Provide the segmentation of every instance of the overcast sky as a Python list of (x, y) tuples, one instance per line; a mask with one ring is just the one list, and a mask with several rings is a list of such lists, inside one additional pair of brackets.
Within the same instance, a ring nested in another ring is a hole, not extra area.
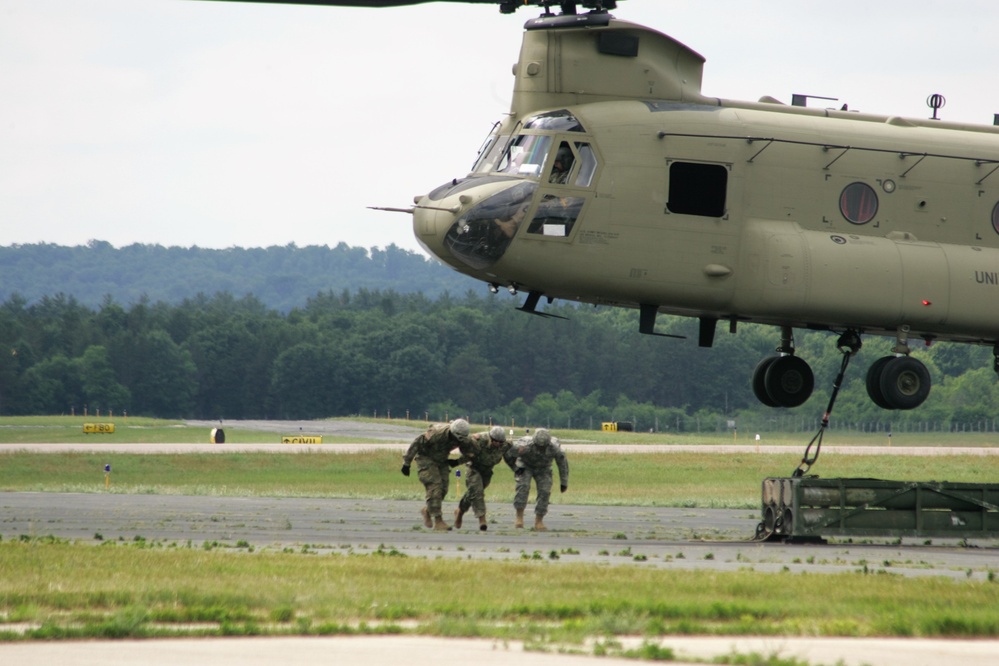
[[(172, 0), (0, 0), (0, 245), (42, 242), (76, 246), (97, 238), (119, 247), (136, 243), (218, 248), (316, 244), (417, 249), (408, 215), (367, 210), (366, 206), (410, 206), (414, 196), (467, 172), (491, 125), (508, 109), (522, 26), (539, 11), (532, 7), (504, 16), (495, 6), (436, 3), (393, 9), (353, 9)], [(802, 0), (621, 0), (614, 15), (667, 32), (706, 57), (703, 92), (709, 96), (754, 100), (768, 94), (789, 103), (792, 92), (835, 97), (857, 111), (928, 118), (927, 95), (945, 94), (944, 119), (989, 124), (999, 109), (995, 36), (999, 23), (999, 1), (901, 0), (814, 2)]]

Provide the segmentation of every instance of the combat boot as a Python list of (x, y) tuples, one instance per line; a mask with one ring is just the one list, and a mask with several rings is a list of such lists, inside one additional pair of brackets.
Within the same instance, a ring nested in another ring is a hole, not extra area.
[(534, 530), (537, 531), (547, 531), (548, 528), (543, 524), (543, 515), (536, 515)]
[(455, 512), (454, 528), (459, 530), (462, 526), (464, 512), (459, 507)]
[(488, 528), (486, 516), (484, 515), (479, 517), (479, 529), (482, 531), (487, 531)]
[(524, 528), (524, 509), (517, 509), (516, 512), (515, 524), (515, 528)]
[(452, 528), (446, 524), (443, 520), (441, 515), (436, 515), (432, 518), (434, 518), (433, 529), (436, 531), (450, 531)]
[(423, 507), (421, 511), (425, 527), (429, 528), (433, 528), (433, 523), (431, 520), (428, 509), (427, 507)]

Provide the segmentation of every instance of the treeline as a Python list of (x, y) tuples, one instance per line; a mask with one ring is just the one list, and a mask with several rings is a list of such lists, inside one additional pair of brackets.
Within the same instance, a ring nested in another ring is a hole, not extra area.
[[(0, 305), (0, 414), (127, 413), (162, 417), (307, 419), (347, 415), (406, 417), (439, 421), (462, 414), (481, 422), (598, 429), (602, 421), (630, 421), (637, 430), (715, 431), (737, 424), (741, 431), (812, 428), (821, 416), (841, 361), (832, 332), (798, 332), (797, 353), (813, 365), (817, 388), (812, 400), (796, 410), (769, 410), (757, 404), (749, 384), (753, 368), (779, 342), (776, 328), (742, 325), (735, 336), (720, 331), (713, 349), (698, 348), (696, 321), (660, 316), (659, 330), (688, 337), (684, 340), (639, 335), (637, 311), (556, 305), (547, 310), (566, 319), (533, 316), (513, 310), (518, 300), (503, 293), (436, 297), (377, 290), (324, 290), (284, 314), (253, 296), (202, 295), (173, 304), (142, 299), (125, 307), (109, 297), (94, 308), (66, 295), (46, 296), (35, 302), (13, 295)], [(851, 364), (834, 413), (833, 427), (900, 430), (993, 429), (999, 397), (990, 348), (942, 344), (917, 352), (930, 369), (935, 385), (928, 402), (913, 412), (884, 412), (870, 403), (863, 385), (867, 366), (889, 350), (889, 339), (868, 338), (860, 355)]]
[(392, 245), (385, 249), (351, 247), (343, 243), (332, 248), (325, 246), (209, 249), (137, 244), (116, 248), (103, 241), (90, 241), (86, 246), (62, 246), (51, 244), (27, 244), (0, 247), (0, 302), (17, 294), (32, 302), (57, 293), (73, 297), (82, 304), (97, 307), (109, 293), (120, 303), (135, 303), (141, 299), (176, 304), (211, 287), (209, 293), (226, 292), (240, 297), (251, 294), (269, 307), (285, 312), (306, 302), (308, 298), (323, 290), (390, 290), (400, 293), (421, 293), (434, 297), (446, 292), (459, 293), (473, 284), (469, 279), (420, 254)]

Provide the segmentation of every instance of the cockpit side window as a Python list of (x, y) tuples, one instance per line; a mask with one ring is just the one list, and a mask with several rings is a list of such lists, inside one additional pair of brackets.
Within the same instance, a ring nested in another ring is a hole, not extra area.
[(568, 237), (581, 213), (585, 201), (583, 197), (544, 195), (528, 227), (527, 233), (549, 237), (564, 238)]
[(597, 161), (593, 151), (589, 143), (576, 142), (575, 146), (580, 158), (580, 167), (575, 182), (576, 187), (589, 187), (592, 183), (593, 178), (597, 165)]
[(575, 156), (567, 141), (563, 141), (556, 152), (549, 175), (548, 182), (554, 184), (567, 184), (571, 181), (569, 179), (575, 160)]
[(551, 136), (521, 134), (515, 138), (497, 166), (497, 171), (504, 173), (533, 177), (540, 176), (551, 140)]

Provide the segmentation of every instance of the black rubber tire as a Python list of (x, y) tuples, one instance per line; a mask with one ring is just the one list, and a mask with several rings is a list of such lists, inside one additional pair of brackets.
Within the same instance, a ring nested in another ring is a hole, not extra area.
[(778, 406), (790, 408), (799, 406), (809, 399), (814, 389), (814, 375), (807, 362), (798, 357), (788, 355), (777, 357), (765, 371), (764, 385), (767, 393)]
[(759, 362), (753, 372), (752, 379), (752, 388), (755, 396), (764, 406), (775, 408), (780, 406), (767, 392), (765, 384), (766, 373), (771, 364), (779, 358), (778, 356), (771, 356), (763, 359)]
[(885, 365), (881, 375), (880, 388), (886, 402), (895, 409), (904, 410), (911, 410), (921, 405), (928, 397), (931, 387), (931, 378), (928, 370), (924, 364), (917, 359), (907, 356), (902, 356), (893, 359)]
[(878, 407), (888, 410), (894, 409), (886, 399), (884, 394), (881, 389), (881, 380), (885, 365), (896, 358), (889, 355), (878, 359), (869, 367), (866, 377), (866, 386), (869, 397)]

